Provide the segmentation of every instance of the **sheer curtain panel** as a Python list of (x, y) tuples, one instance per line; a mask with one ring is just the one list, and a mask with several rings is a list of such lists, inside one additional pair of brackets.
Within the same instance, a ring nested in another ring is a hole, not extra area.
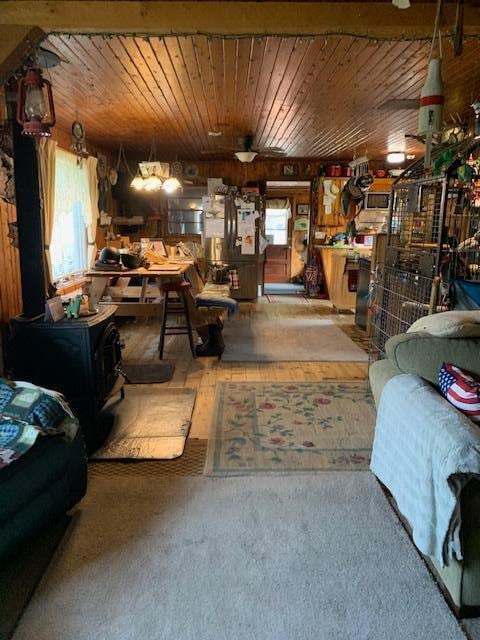
[(50, 247), (53, 231), (55, 215), (55, 181), (56, 169), (55, 171), (56, 160), (57, 142), (48, 138), (43, 138), (39, 140), (38, 149), (38, 162), (41, 200), (42, 204), (43, 229), (44, 241), (45, 269), (45, 274), (47, 282), (47, 287), (53, 281), (52, 266)]

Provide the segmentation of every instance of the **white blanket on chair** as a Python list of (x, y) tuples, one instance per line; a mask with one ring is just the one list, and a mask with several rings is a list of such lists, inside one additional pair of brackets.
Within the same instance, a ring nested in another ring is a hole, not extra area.
[(461, 516), (460, 507), (460, 492), (473, 475), (480, 475), (480, 429), (468, 418), (456, 410), (430, 385), (416, 375), (403, 374), (394, 377), (384, 387), (379, 406), (370, 468), (392, 494), (400, 511), (412, 527), (413, 540), (420, 551), (439, 560), (444, 565), (452, 558), (462, 559), (460, 539)]

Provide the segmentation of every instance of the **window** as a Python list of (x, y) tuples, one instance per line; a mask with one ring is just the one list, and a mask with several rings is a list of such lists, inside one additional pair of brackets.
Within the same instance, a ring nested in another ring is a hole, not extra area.
[(267, 207), (266, 210), (265, 231), (267, 239), (271, 245), (288, 245), (288, 223), (291, 213), (289, 208), (283, 209), (272, 209)]
[(53, 231), (50, 249), (53, 279), (57, 280), (74, 272), (84, 270), (87, 266), (87, 237), (86, 222), (90, 214), (90, 201), (88, 175), (85, 162), (80, 168), (77, 164), (77, 159), (75, 155), (61, 149), (57, 149), (55, 167), (55, 195)]

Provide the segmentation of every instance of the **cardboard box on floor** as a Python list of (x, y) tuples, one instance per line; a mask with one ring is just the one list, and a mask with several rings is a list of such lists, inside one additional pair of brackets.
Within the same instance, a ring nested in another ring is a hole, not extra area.
[(127, 247), (130, 245), (130, 237), (128, 236), (120, 236), (120, 238), (117, 238), (113, 240), (107, 240), (105, 246), (110, 247), (114, 247), (119, 249)]

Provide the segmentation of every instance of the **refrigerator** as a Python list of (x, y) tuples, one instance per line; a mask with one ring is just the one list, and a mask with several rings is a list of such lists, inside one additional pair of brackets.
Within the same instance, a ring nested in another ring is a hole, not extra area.
[(262, 236), (264, 232), (264, 211), (262, 198), (257, 194), (241, 195), (217, 195), (205, 198), (204, 215), (204, 239), (206, 267), (220, 263), (228, 264), (230, 268), (236, 268), (239, 278), (239, 288), (231, 292), (232, 297), (239, 300), (253, 300), (258, 297), (259, 285), (263, 290), (263, 264), (264, 260)]

